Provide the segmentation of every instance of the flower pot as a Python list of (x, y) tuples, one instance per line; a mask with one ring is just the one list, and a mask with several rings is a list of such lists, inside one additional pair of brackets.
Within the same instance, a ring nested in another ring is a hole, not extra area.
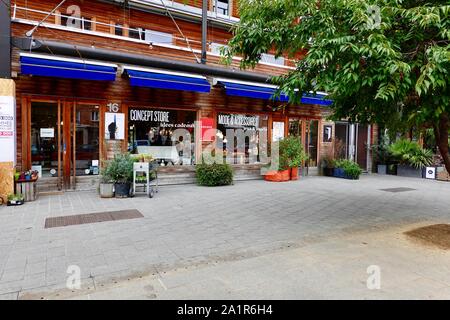
[(280, 182), (289, 181), (290, 179), (290, 171), (288, 168), (287, 170), (277, 171), (269, 171), (264, 177), (266, 181), (276, 182)]
[(129, 196), (130, 192), (130, 183), (117, 183), (115, 184), (114, 185), (115, 193), (115, 197), (118, 198), (125, 198)]
[(114, 184), (112, 183), (101, 183), (100, 186), (100, 197), (105, 198), (112, 198), (114, 195)]
[(397, 175), (397, 165), (395, 164), (390, 164), (392, 165), (387, 165), (387, 174), (390, 175)]
[(344, 170), (343, 168), (334, 168), (333, 172), (333, 176), (339, 178), (343, 178), (345, 177)]
[(397, 174), (398, 176), (409, 177), (422, 178), (423, 176), (423, 172), (422, 168), (415, 168), (411, 166), (407, 165), (398, 165), (397, 168)]
[(295, 168), (290, 168), (290, 180), (298, 180), (299, 178), (299, 168), (297, 167), (293, 167)]
[(329, 176), (329, 177), (333, 176), (333, 174), (334, 168), (324, 167), (323, 170), (323, 175), (325, 176)]
[(387, 173), (387, 165), (383, 165), (379, 164), (381, 165), (377, 165), (377, 173), (381, 175), (386, 175)]

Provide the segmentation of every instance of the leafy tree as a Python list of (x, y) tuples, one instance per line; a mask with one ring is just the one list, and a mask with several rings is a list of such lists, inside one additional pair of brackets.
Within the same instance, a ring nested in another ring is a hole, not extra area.
[(334, 118), (347, 118), (351, 121), (389, 126), (399, 122), (421, 128), (425, 127), (432, 128), (439, 150), (450, 173), (450, 162), (448, 138), (450, 123), (450, 5), (448, 0), (253, 0), (240, 0), (240, 22), (233, 28), (234, 35), (224, 53), (228, 61), (234, 55), (242, 55), (241, 68), (254, 67), (261, 57), (261, 53), (272, 52), (278, 56), (287, 55), (296, 60), (296, 69), (286, 75), (273, 78), (273, 82), (280, 85), (280, 91), (288, 93), (293, 103), (298, 103), (301, 95), (297, 93), (323, 90), (329, 93), (333, 102)]

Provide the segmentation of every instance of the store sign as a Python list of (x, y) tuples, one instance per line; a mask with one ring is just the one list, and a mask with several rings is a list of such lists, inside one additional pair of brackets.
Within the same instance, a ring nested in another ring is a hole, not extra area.
[(219, 125), (230, 126), (245, 126), (258, 127), (259, 123), (259, 117), (257, 116), (249, 116), (238, 114), (219, 114), (218, 117), (218, 123)]
[(15, 101), (14, 97), (10, 96), (0, 96), (0, 150), (3, 152), (0, 152), (0, 162), (15, 162), (15, 154), (16, 150), (15, 145), (15, 129), (16, 125), (15, 114)]
[(54, 128), (40, 128), (40, 137), (43, 138), (54, 138)]
[(130, 121), (145, 121), (168, 123), (170, 122), (170, 112), (168, 111), (152, 110), (141, 110), (131, 109), (130, 112)]

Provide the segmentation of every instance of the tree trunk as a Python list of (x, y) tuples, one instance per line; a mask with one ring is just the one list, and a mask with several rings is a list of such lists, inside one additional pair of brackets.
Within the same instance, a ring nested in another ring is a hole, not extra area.
[(447, 172), (450, 173), (450, 161), (448, 137), (449, 137), (449, 125), (450, 120), (448, 114), (442, 113), (437, 124), (433, 126), (435, 136), (438, 148), (443, 159)]

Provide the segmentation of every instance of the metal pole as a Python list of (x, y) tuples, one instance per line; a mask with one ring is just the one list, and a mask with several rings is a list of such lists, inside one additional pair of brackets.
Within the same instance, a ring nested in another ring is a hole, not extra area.
[(202, 0), (202, 43), (201, 62), (202, 64), (206, 64), (207, 58), (207, 7), (208, 1), (206, 0)]
[(10, 0), (5, 0), (0, 2), (0, 62), (0, 78), (11, 79), (11, 29)]

